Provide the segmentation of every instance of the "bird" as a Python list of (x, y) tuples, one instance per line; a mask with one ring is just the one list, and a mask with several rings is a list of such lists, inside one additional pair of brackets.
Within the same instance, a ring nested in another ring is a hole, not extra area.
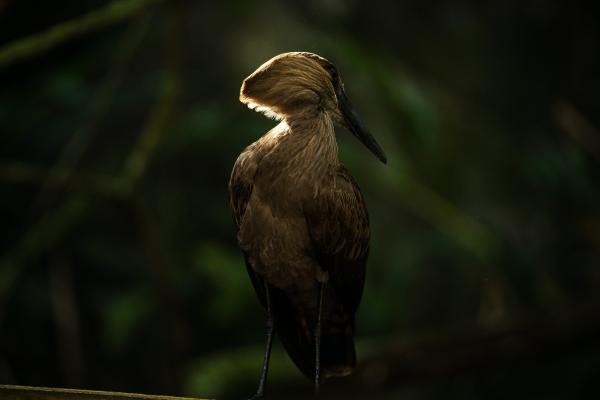
[(339, 160), (335, 126), (342, 126), (354, 135), (385, 165), (387, 159), (381, 147), (367, 128), (347, 97), (342, 79), (335, 66), (325, 58), (310, 52), (288, 52), (273, 57), (244, 79), (240, 91), (239, 100), (250, 108), (278, 121), (277, 125), (245, 149), (236, 160), (229, 180), (229, 200), (236, 228), (238, 245), (241, 249), (249, 276), (259, 301), (266, 311), (266, 342), (262, 368), (256, 393), (251, 399), (264, 399), (273, 337), (276, 333), (291, 359), (302, 373), (313, 381), (317, 394), (322, 379), (350, 374), (356, 366), (356, 355), (354, 343), (355, 317), (363, 292), (370, 237), (369, 216), (363, 196), (355, 180)]

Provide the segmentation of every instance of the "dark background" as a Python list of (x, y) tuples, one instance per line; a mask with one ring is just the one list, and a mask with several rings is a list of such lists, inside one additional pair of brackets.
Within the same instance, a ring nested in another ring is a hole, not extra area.
[[(357, 318), (359, 369), (352, 377), (324, 385), (324, 398), (421, 399), (576, 399), (598, 395), (600, 378), (600, 187), (600, 14), (592, 2), (539, 0), (481, 1), (238, 1), (226, 2), (127, 0), (112, 3), (93, 0), (39, 2), (0, 0), (0, 383), (243, 399), (254, 391), (262, 359), (264, 313), (255, 298), (236, 244), (227, 198), (227, 179), (240, 151), (275, 124), (238, 103), (239, 84), (258, 66), (281, 51), (313, 51), (337, 64), (353, 102), (389, 157), (388, 165), (382, 165), (343, 129), (339, 129), (340, 157), (358, 181), (368, 202), (372, 228), (372, 247), (364, 298)], [(274, 398), (299, 398), (312, 392), (311, 384), (300, 375), (276, 343), (269, 388)], [(73, 19), (79, 28), (48, 30)], [(38, 42), (24, 41), (13, 44), (33, 34)]]

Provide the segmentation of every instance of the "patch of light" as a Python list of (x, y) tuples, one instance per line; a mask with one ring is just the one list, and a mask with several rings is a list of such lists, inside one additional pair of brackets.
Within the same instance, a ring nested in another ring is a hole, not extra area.
[(248, 102), (247, 105), (249, 109), (262, 113), (269, 118), (279, 121), (283, 119), (283, 116), (277, 113), (270, 108), (256, 103), (250, 102)]

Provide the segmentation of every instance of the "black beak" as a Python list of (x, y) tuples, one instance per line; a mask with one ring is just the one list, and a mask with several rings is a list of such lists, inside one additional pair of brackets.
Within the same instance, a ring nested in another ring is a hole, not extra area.
[(347, 128), (383, 163), (387, 164), (387, 159), (382, 149), (373, 136), (369, 131), (347, 97), (341, 83), (336, 89), (336, 94), (339, 108), (343, 116)]

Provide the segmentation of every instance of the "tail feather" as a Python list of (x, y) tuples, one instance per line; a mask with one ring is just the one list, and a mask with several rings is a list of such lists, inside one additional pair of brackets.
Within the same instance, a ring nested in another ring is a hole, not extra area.
[[(292, 360), (302, 373), (310, 379), (314, 379), (315, 369), (315, 359), (314, 320), (307, 320), (292, 306), (287, 295), (280, 289), (270, 287), (269, 291), (272, 301), (272, 307), (277, 335)], [(350, 375), (356, 366), (356, 356), (354, 342), (354, 316), (340, 310), (333, 318), (323, 320), (320, 351), (320, 363), (323, 378)]]

